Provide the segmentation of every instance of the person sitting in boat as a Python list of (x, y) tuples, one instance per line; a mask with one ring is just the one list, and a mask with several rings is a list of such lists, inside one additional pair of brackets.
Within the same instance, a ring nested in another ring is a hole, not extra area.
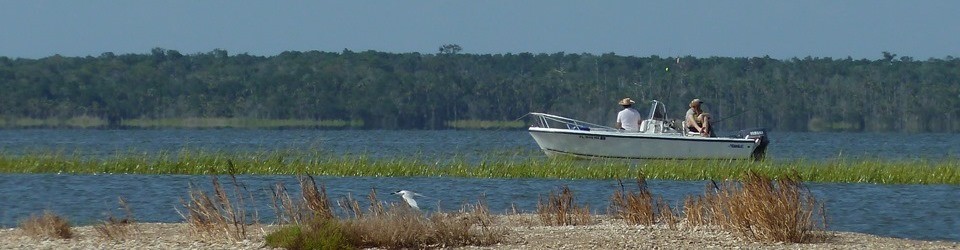
[(618, 113), (616, 123), (616, 128), (627, 131), (631, 132), (635, 132), (639, 131), (640, 125), (642, 120), (639, 112), (631, 107), (635, 102), (629, 98), (624, 98), (618, 103), (624, 108)]
[(699, 99), (693, 99), (689, 105), (690, 109), (687, 111), (685, 121), (687, 127), (691, 132), (695, 132), (700, 133), (703, 137), (708, 137), (712, 136), (712, 131), (710, 128), (710, 116), (708, 113), (704, 113), (701, 107), (704, 102)]

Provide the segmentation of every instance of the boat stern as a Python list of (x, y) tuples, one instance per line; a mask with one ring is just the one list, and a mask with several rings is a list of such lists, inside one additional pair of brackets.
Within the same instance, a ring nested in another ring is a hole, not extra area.
[(765, 159), (766, 149), (769, 143), (769, 140), (767, 130), (763, 128), (758, 128), (754, 129), (750, 129), (742, 130), (738, 133), (738, 137), (748, 139), (755, 139), (756, 145), (751, 155), (751, 158), (756, 161), (761, 161)]

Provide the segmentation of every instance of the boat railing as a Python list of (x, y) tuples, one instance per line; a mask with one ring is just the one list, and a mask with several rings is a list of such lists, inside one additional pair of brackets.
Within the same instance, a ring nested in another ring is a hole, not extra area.
[(528, 114), (531, 115), (535, 118), (537, 127), (546, 128), (562, 128), (574, 130), (583, 130), (606, 131), (618, 131), (617, 129), (610, 127), (587, 122), (565, 117), (543, 113), (537, 113), (533, 112)]

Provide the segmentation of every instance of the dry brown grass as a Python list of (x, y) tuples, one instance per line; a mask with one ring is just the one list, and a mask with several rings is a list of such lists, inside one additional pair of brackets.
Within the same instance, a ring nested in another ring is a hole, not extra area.
[(822, 205), (818, 204), (816, 200), (802, 184), (798, 175), (788, 176), (773, 181), (768, 177), (751, 172), (743, 182), (742, 191), (733, 194), (730, 209), (733, 225), (737, 231), (756, 239), (767, 241), (802, 242), (809, 242), (813, 230), (823, 228), (816, 224), (813, 216), (822, 210)]
[(194, 231), (204, 236), (211, 236), (215, 237), (224, 236), (237, 240), (246, 239), (248, 225), (257, 221), (257, 214), (248, 214), (246, 210), (248, 193), (245, 186), (241, 185), (236, 179), (234, 175), (230, 175), (233, 193), (229, 193), (220, 182), (217, 176), (212, 176), (213, 193), (209, 194), (191, 183), (189, 190), (189, 200), (181, 199), (181, 203), (186, 213), (177, 208), (178, 213), (184, 218)]
[[(453, 213), (433, 213), (428, 216), (403, 204), (390, 204), (386, 206), (377, 197), (377, 190), (373, 188), (367, 196), (370, 205), (364, 209), (360, 202), (349, 195), (338, 200), (337, 204), (345, 218), (336, 217), (324, 188), (309, 177), (299, 177), (303, 192), (301, 201), (294, 201), (280, 183), (273, 191), (274, 210), (284, 214), (277, 218), (302, 218), (298, 220), (290, 220), (293, 228), (279, 231), (268, 238), (275, 243), (274, 247), (298, 248), (339, 242), (342, 238), (351, 246), (361, 248), (429, 248), (495, 244), (501, 241), (506, 233), (506, 228), (492, 226), (492, 217), (483, 202), (463, 206), (460, 211)], [(301, 212), (300, 208), (310, 212)]]
[(662, 198), (658, 196), (656, 201), (657, 207), (657, 221), (663, 223), (667, 224), (670, 229), (675, 229), (680, 220), (676, 212), (670, 207), (669, 203), (665, 202)]
[(333, 210), (330, 204), (330, 200), (326, 192), (325, 186), (321, 184), (318, 188), (316, 181), (312, 176), (308, 175), (298, 177), (301, 188), (301, 192), (303, 200), (306, 209), (312, 213), (310, 215), (321, 219), (333, 218), (334, 216)]
[(563, 186), (558, 194), (551, 191), (546, 201), (542, 197), (538, 200), (537, 209), (537, 213), (541, 221), (545, 225), (551, 225), (555, 226), (562, 225), (584, 225), (593, 224), (595, 220), (592, 220), (590, 211), (588, 205), (580, 206), (575, 203), (574, 193), (566, 186)]
[(72, 238), (73, 234), (71, 229), (71, 225), (68, 220), (50, 211), (44, 211), (39, 215), (33, 214), (27, 219), (19, 224), (19, 227), (29, 236), (37, 238), (44, 238), (67, 239)]
[(117, 241), (127, 239), (132, 233), (137, 231), (135, 219), (133, 217), (133, 213), (125, 199), (118, 197), (120, 209), (124, 211), (124, 216), (120, 218), (115, 217), (112, 213), (108, 213), (108, 218), (93, 226), (95, 230), (100, 237), (108, 240)]
[(352, 194), (348, 194), (347, 196), (337, 200), (337, 204), (343, 212), (344, 211), (349, 216), (355, 219), (361, 219), (364, 215), (363, 209), (360, 204), (359, 201), (353, 198)]
[(276, 216), (275, 224), (300, 224), (306, 219), (306, 215), (303, 213), (304, 209), (301, 205), (301, 203), (295, 202), (282, 182), (278, 182), (274, 186), (271, 193), (272, 207)]
[[(330, 199), (326, 192), (325, 186), (321, 184), (318, 186), (315, 180), (312, 176), (307, 175), (305, 176), (298, 176), (298, 182), (301, 188), (300, 199), (296, 200), (291, 196), (283, 183), (278, 183), (274, 185), (271, 195), (272, 206), (277, 218), (276, 224), (303, 224), (309, 221), (320, 220), (322, 221), (334, 217), (335, 215), (330, 203)], [(344, 200), (337, 202), (343, 209), (346, 204), (343, 204)]]
[(384, 203), (379, 201), (377, 197), (377, 190), (372, 188), (371, 189), (367, 196), (369, 203), (366, 214), (359, 201), (353, 198), (352, 194), (348, 194), (346, 197), (342, 198), (337, 201), (338, 206), (349, 216), (355, 219), (362, 219), (365, 215), (376, 216), (380, 216), (385, 214)]
[(479, 203), (475, 205), (467, 205), (458, 212), (454, 213), (434, 213), (427, 217), (418, 211), (407, 206), (394, 204), (386, 208), (383, 214), (377, 215), (372, 213), (357, 219), (340, 221), (345, 235), (352, 245), (361, 248), (444, 248), (470, 245), (475, 246), (491, 245), (501, 242), (507, 232), (505, 228), (493, 226), (492, 219), (485, 205)]
[(647, 187), (644, 179), (637, 179), (638, 190), (636, 192), (626, 191), (622, 181), (618, 180), (621, 189), (615, 191), (611, 198), (610, 214), (622, 219), (631, 224), (642, 225), (651, 225), (656, 223), (656, 210), (658, 207), (654, 201), (653, 196)]
[(797, 175), (788, 176), (775, 180), (750, 171), (744, 177), (741, 185), (727, 183), (707, 190), (703, 196), (694, 198), (688, 197), (685, 203), (686, 218), (691, 224), (698, 225), (711, 224), (755, 240), (767, 242), (809, 242), (815, 239), (814, 231), (824, 229), (822, 221), (818, 223), (813, 216), (823, 216), (823, 208), (802, 184)]
[(722, 204), (718, 200), (720, 187), (713, 181), (709, 182), (704, 189), (704, 194), (700, 196), (687, 196), (684, 202), (684, 217), (687, 222), (694, 226), (708, 225), (712, 223), (713, 213), (722, 213), (722, 210), (717, 210), (714, 208), (723, 208)]
[(630, 224), (641, 225), (652, 225), (658, 223), (666, 223), (670, 228), (674, 228), (679, 221), (679, 219), (673, 211), (667, 202), (664, 201), (661, 196), (654, 196), (647, 186), (645, 179), (637, 179), (637, 184), (638, 190), (635, 192), (627, 191), (622, 181), (618, 180), (620, 189), (616, 190), (611, 197), (611, 204), (609, 213), (618, 218), (622, 219)]

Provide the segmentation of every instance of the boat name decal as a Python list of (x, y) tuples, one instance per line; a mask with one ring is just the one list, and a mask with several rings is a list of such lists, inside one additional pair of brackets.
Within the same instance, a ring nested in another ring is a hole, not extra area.
[(584, 139), (590, 139), (605, 140), (606, 138), (605, 136), (601, 136), (587, 135), (579, 135), (579, 138)]
[(741, 144), (729, 144), (729, 147), (734, 148), (742, 148), (745, 146)]

